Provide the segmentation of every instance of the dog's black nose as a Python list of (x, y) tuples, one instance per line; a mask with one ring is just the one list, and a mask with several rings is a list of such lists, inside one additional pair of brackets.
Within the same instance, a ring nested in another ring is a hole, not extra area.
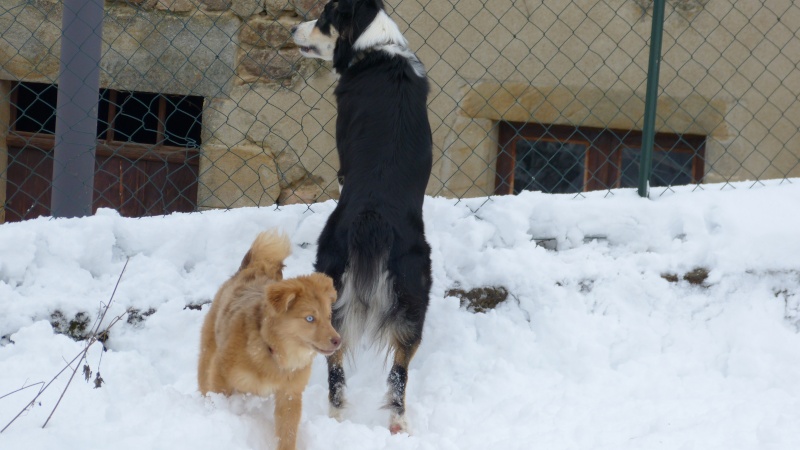
[(298, 27), (299, 26), (295, 25), (291, 27), (290, 31), (293, 35), (295, 33)]

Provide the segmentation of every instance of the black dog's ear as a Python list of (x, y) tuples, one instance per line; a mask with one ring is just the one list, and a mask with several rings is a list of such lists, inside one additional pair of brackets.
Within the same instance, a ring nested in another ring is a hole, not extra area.
[(346, 14), (351, 16), (354, 15), (357, 8), (363, 5), (371, 6), (380, 10), (384, 10), (385, 8), (382, 0), (338, 0), (339, 12)]
[(326, 4), (319, 16), (316, 25), (323, 34), (327, 36), (331, 36), (331, 28), (332, 26), (338, 30), (337, 16), (338, 0), (332, 0)]
[(334, 49), (333, 60), (333, 67), (337, 73), (342, 74), (349, 66), (354, 54), (352, 46), (354, 41), (353, 31), (355, 10), (363, 0), (337, 0), (337, 28), (339, 35)]
[(338, 13), (349, 16), (354, 16), (356, 7), (359, 0), (338, 0)]
[(353, 50), (352, 43), (342, 36), (340, 36), (337, 40), (333, 56), (333, 67), (337, 73), (342, 74), (348, 68), (353, 57)]
[(325, 6), (325, 8), (338, 9), (339, 5), (339, 0), (330, 0)]

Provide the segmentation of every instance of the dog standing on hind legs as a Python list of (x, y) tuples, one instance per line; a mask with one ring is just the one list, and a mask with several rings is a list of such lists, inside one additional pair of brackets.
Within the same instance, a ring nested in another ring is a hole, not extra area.
[(340, 77), (334, 92), (337, 100), (336, 142), (340, 165), (339, 178), (342, 185), (340, 199), (319, 237), (315, 269), (332, 277), (340, 297), (334, 306), (332, 323), (343, 337), (343, 347), (327, 359), (331, 416), (339, 418), (344, 404), (345, 375), (343, 365), (344, 353), (353, 350), (362, 337), (389, 347), (393, 354), (393, 362), (388, 379), (387, 407), (391, 415), (389, 427), (392, 433), (407, 432), (405, 398), (409, 364), (420, 345), (431, 285), (430, 247), (425, 239), (422, 206), (432, 164), (432, 138), (427, 113), (428, 80), (423, 66), (396, 25), (385, 12), (381, 0), (332, 0), (325, 7), (318, 20), (302, 23), (292, 28), (293, 39), (304, 56), (329, 60)]

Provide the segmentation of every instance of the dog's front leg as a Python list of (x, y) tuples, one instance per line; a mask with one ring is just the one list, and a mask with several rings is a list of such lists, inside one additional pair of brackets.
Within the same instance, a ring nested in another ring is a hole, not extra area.
[(278, 390), (275, 395), (275, 419), (276, 433), (279, 439), (278, 450), (295, 450), (298, 430), (302, 409), (302, 391), (297, 392), (290, 390)]
[(329, 396), (329, 417), (336, 419), (338, 421), (342, 421), (342, 410), (345, 404), (344, 394), (345, 384), (345, 377), (343, 363), (344, 348), (342, 347), (336, 352), (327, 358), (328, 370)]

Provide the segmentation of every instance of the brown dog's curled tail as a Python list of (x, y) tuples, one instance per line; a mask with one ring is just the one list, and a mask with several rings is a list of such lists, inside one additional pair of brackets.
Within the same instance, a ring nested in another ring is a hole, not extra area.
[(276, 281), (283, 280), (282, 271), (284, 266), (283, 262), (291, 253), (291, 243), (289, 238), (286, 234), (275, 229), (263, 232), (257, 236), (250, 249), (245, 255), (239, 268), (239, 272), (251, 272), (247, 274), (252, 276), (265, 275)]

